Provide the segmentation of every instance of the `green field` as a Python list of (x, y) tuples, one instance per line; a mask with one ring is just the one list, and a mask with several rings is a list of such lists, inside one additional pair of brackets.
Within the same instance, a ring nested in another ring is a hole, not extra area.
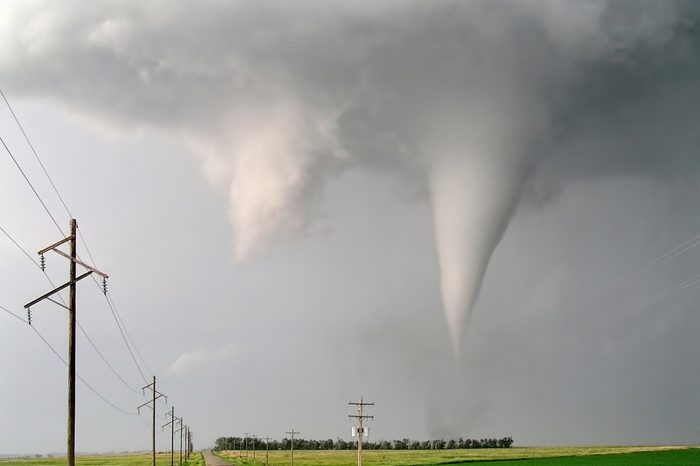
[[(684, 447), (665, 447), (550, 447), (494, 449), (444, 450), (366, 450), (363, 455), (363, 464), (369, 466), (449, 465), (470, 464), (482, 462), (492, 466), (502, 465), (535, 466), (576, 465), (642, 465), (655, 466), (700, 464), (700, 449)], [(295, 451), (293, 463), (297, 466), (354, 466), (356, 462), (356, 451)], [(247, 460), (236, 451), (225, 451), (218, 454), (235, 465), (265, 465), (265, 451), (257, 451), (255, 463), (250, 452)], [(290, 451), (271, 451), (269, 457), (269, 464), (275, 466), (290, 465)]]
[[(152, 458), (150, 454), (130, 454), (117, 456), (113, 455), (79, 456), (76, 459), (76, 464), (82, 466), (148, 466), (152, 466)], [(63, 466), (67, 463), (65, 457), (57, 457), (53, 458), (33, 458), (11, 459), (0, 459), (0, 466), (20, 465), (25, 466), (35, 465), (38, 466)], [(188, 466), (205, 466), (200, 453), (195, 452), (191, 456), (189, 462), (183, 463)], [(170, 466), (170, 453), (157, 455), (156, 462), (157, 466)], [(179, 456), (179, 451), (175, 455), (175, 464), (178, 464)]]
[[(374, 450), (364, 451), (363, 464), (368, 466), (455, 465), (473, 465), (478, 462), (490, 466), (616, 466), (621, 465), (656, 466), (672, 466), (700, 464), (700, 449), (685, 447), (535, 447), (529, 448), (462, 450), (420, 450), (416, 451)], [(356, 451), (295, 451), (294, 462), (296, 466), (354, 466), (356, 462)], [(146, 454), (119, 455), (79, 456), (76, 463), (81, 466), (151, 466), (151, 456)], [(54, 466), (65, 465), (65, 458), (51, 458), (11, 459), (0, 460), (0, 466), (19, 465)], [(234, 465), (260, 466), (265, 464), (265, 452), (259, 450), (253, 463), (251, 451), (248, 459), (240, 458), (238, 452), (219, 452), (220, 456), (227, 458)], [(272, 451), (270, 455), (270, 464), (274, 466), (290, 465), (290, 451)], [(201, 455), (195, 452), (187, 466), (204, 466)], [(157, 466), (170, 465), (170, 454), (160, 454), (157, 458)]]

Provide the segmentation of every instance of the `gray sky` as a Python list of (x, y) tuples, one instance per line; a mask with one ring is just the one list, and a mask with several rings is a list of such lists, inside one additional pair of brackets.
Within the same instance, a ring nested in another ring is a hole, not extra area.
[[(347, 402), (362, 395), (375, 401), (373, 439), (512, 435), (518, 444), (597, 443), (685, 443), (697, 441), (700, 429), (692, 419), (699, 405), (696, 287), (653, 301), (649, 300), (700, 273), (700, 248), (693, 248), (650, 270), (644, 265), (699, 233), (700, 122), (699, 10), (692, 2), (527, 1), (517, 2), (308, 2), (199, 2), (102, 3), (0, 2), (0, 83), (82, 230), (99, 267), (110, 274), (109, 290), (142, 356), (172, 403), (192, 427), (199, 447), (222, 435), (249, 432), (280, 438), (292, 427), (313, 438), (350, 437)], [(4, 313), (0, 319), (0, 453), (64, 451), (66, 368), (26, 325)], [(0, 155), (0, 225), (31, 253), (60, 237), (8, 155)], [(147, 449), (148, 429), (139, 418), (116, 411), (78, 383), (78, 451)], [(85, 282), (79, 288), (79, 321), (116, 370), (136, 389), (144, 385), (97, 286)], [(51, 287), (41, 274), (4, 235), (0, 239), (0, 305), (23, 315), (22, 305)], [(79, 333), (78, 372), (106, 398), (130, 412), (145, 400), (118, 381)], [(63, 227), (69, 220), (6, 108), (0, 106), (0, 134)], [(34, 308), (34, 325), (62, 355), (66, 346), (66, 312), (48, 303)], [(443, 310), (451, 301), (467, 312), (458, 356)], [(65, 260), (48, 255), (48, 272), (57, 284), (65, 279)], [(453, 302), (446, 276), (462, 282)], [(441, 223), (439, 209), (458, 216), (456, 223)], [(472, 313), (468, 289), (476, 289)]]

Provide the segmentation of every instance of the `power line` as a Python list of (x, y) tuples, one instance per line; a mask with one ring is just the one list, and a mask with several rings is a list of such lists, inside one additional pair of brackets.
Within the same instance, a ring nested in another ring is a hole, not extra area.
[(634, 307), (634, 311), (638, 311), (658, 301), (673, 295), (687, 288), (700, 282), (700, 274), (698, 274), (680, 283), (665, 291), (659, 293), (640, 303)]
[[(135, 389), (129, 384), (124, 379), (116, 370), (99, 349), (78, 321), (76, 321), (79, 328), (90, 344), (104, 362), (118, 379), (128, 388), (135, 393), (139, 394), (139, 391)], [(45, 277), (52, 287), (56, 287), (52, 280), (45, 270), (41, 270), (41, 265), (36, 262), (28, 253), (5, 229), (0, 226), (0, 231), (2, 231), (14, 245), (22, 251), (26, 257), (40, 269)], [(59, 293), (59, 298), (64, 305), (66, 305), (65, 301)]]
[(29, 324), (29, 322), (20, 316), (14, 313), (8, 309), (2, 306), (0, 306), (0, 309), (13, 316), (26, 324)]
[(0, 135), (0, 141), (27, 183), (28, 183), (30, 187), (41, 204), (46, 212), (49, 216), (61, 234), (65, 235), (62, 229), (46, 205), (41, 197), (36, 190), (19, 164), (9, 148), (2, 137)]
[(63, 199), (51, 177), (45, 167), (33, 145), (13, 109), (1, 88), (0, 90), (0, 94), (18, 126), (30, 148), (36, 159), (50, 183), (54, 191), (68, 214), (69, 218), (74, 218)]
[(116, 305), (110, 295), (105, 295), (106, 299), (110, 305), (112, 307), (122, 326), (123, 327), (127, 337), (131, 343), (139, 358), (143, 364), (146, 370), (152, 375), (155, 373), (151, 370), (138, 349), (121, 315), (118, 310)]
[(118, 321), (115, 309), (112, 304), (109, 298), (107, 298), (107, 302), (114, 318), (122, 338), (126, 345), (130, 355), (136, 366), (138, 371), (145, 382), (147, 382), (147, 380), (137, 361), (131, 348), (126, 338), (123, 330)]
[(1, 226), (0, 225), (0, 230), (15, 246), (19, 248), (22, 253), (35, 265), (40, 268), (42, 267), (13, 237)]
[[(60, 201), (70, 218), (73, 218), (70, 210), (64, 200), (34, 147), (28, 135), (5, 95), (0, 88), (0, 94), (18, 126), (31, 150)], [(64, 234), (61, 228), (42, 199), (37, 192), (10, 150), (2, 139), (0, 138), (8, 153), (42, 205), (47, 213), (61, 233)], [(115, 315), (115, 320), (123, 339), (124, 335), (120, 326), (119, 320), (121, 320), (121, 326), (123, 326), (131, 342), (144, 365), (148, 367), (133, 341), (123, 320), (120, 315), (118, 320)], [(81, 231), (78, 229), (78, 235), (89, 256), (94, 268), (95, 266), (95, 260)], [(146, 381), (142, 371), (133, 355), (128, 343), (125, 338), (124, 340), (141, 376)], [(115, 306), (107, 299), (108, 304), (113, 315), (118, 313)], [(92, 278), (98, 288), (102, 287), (93, 276)]]
[[(91, 391), (106, 403), (115, 409), (125, 414), (137, 416), (137, 413), (129, 412), (116, 405), (104, 396), (93, 387), (81, 376), (76, 373), (76, 377)], [(68, 368), (68, 363), (55, 349), (34, 326), (30, 326), (30, 327), (42, 341), (46, 344), (56, 357), (58, 357)], [(11, 315), (23, 322), (28, 324), (28, 321), (19, 316), (3, 306), (0, 306), (1, 309)]]
[(611, 287), (620, 285), (632, 281), (655, 267), (672, 259), (689, 250), (694, 248), (700, 244), (700, 234), (699, 234), (670, 250), (664, 253), (647, 263), (641, 268), (624, 276), (613, 283)]
[(76, 322), (78, 327), (86, 338), (90, 344), (113, 373), (122, 383), (134, 393), (139, 394), (139, 391), (126, 382), (117, 372), (114, 368), (106, 359), (102, 353), (97, 347), (82, 326), (77, 320)]

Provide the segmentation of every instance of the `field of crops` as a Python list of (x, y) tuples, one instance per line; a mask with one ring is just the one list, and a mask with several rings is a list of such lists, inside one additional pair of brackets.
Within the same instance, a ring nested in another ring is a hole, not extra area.
[[(513, 460), (522, 460), (517, 462), (518, 466), (593, 465), (620, 465), (633, 464), (653, 466), (700, 464), (700, 450), (683, 447), (540, 447), (534, 448), (448, 450), (368, 450), (363, 453), (363, 464), (367, 466), (431, 465), (446, 464), (454, 465), (488, 461), (488, 466), (507, 465), (513, 466)], [(356, 462), (356, 451), (330, 451), (294, 451), (294, 462), (295, 466), (354, 466)], [(237, 451), (225, 451), (218, 454), (236, 465), (265, 465), (265, 451), (256, 451), (256, 461), (252, 461), (252, 452), (249, 452), (247, 459)], [(269, 464), (275, 466), (290, 465), (290, 451), (270, 451), (269, 456)]]
[[(152, 466), (152, 458), (150, 454), (129, 454), (127, 455), (118, 455), (78, 456), (76, 459), (76, 464), (82, 466)], [(25, 466), (65, 466), (67, 460), (63, 457), (56, 457), (54, 458), (33, 458), (11, 459), (0, 459), (0, 466), (8, 466), (12, 465)], [(189, 462), (184, 464), (188, 466), (204, 466), (200, 453), (193, 453), (190, 458)], [(157, 466), (170, 466), (170, 453), (166, 454), (158, 454), (156, 459)], [(175, 463), (178, 464), (179, 454), (175, 453)]]

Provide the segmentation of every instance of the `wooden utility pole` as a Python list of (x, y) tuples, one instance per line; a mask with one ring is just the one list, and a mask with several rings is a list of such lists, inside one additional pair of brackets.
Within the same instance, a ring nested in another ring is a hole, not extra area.
[(250, 433), (244, 433), (245, 450), (246, 454), (245, 457), (247, 460), (248, 456), (248, 435), (250, 435)]
[(252, 446), (253, 456), (253, 462), (255, 462), (256, 450), (256, 441), (257, 435), (251, 435), (252, 440), (253, 442)]
[(183, 441), (184, 429), (187, 427), (183, 424), (183, 420), (184, 419), (180, 418), (180, 424), (181, 426), (179, 431), (180, 433), (180, 457), (179, 462), (180, 466), (182, 465), (182, 455)]
[(187, 461), (189, 456), (189, 428), (190, 427), (186, 426), (185, 433), (185, 461)]
[(74, 465), (75, 461), (75, 400), (76, 344), (76, 285), (75, 281), (76, 277), (76, 245), (77, 223), (75, 219), (71, 219), (70, 224), (70, 252), (69, 273), (69, 282), (71, 283), (69, 287), (69, 336), (68, 340), (69, 348), (69, 377), (68, 410), (68, 432), (67, 439), (69, 456), (68, 461), (69, 465)]
[(348, 405), (353, 405), (358, 407), (357, 410), (358, 414), (352, 415), (353, 414), (348, 415), (349, 418), (353, 418), (357, 419), (358, 424), (356, 430), (356, 434), (358, 438), (358, 449), (357, 462), (358, 466), (362, 466), (362, 438), (365, 433), (364, 419), (374, 419), (374, 416), (370, 415), (365, 415), (363, 411), (365, 406), (373, 406), (375, 402), (365, 402), (361, 396), (360, 402), (349, 402)]
[(189, 455), (192, 453), (193, 448), (192, 437), (192, 433), (191, 429), (188, 428), (188, 457), (189, 459)]
[[(67, 456), (68, 466), (75, 466), (75, 413), (76, 409), (75, 392), (76, 366), (76, 283), (94, 272), (103, 278), (103, 292), (106, 293), (106, 283), (107, 275), (77, 259), (77, 223), (76, 219), (70, 219), (70, 235), (37, 252), (41, 257), (41, 267), (44, 271), (45, 265), (44, 252), (53, 251), (69, 260), (69, 281), (23, 306), (27, 309), (29, 323), (31, 326), (31, 307), (45, 299), (67, 309), (69, 313), (68, 326), (68, 407), (67, 434)], [(68, 306), (52, 299), (51, 296), (66, 288), (69, 288), (69, 295)], [(70, 251), (68, 255), (57, 248), (68, 241)], [(80, 265), (88, 271), (76, 277), (76, 264)]]
[(294, 462), (293, 463), (294, 451), (294, 436), (295, 434), (299, 434), (301, 432), (298, 432), (293, 429), (290, 431), (284, 433), (289, 434), (290, 434), (291, 438), (291, 466), (293, 466)]
[(174, 444), (175, 422), (180, 419), (174, 416), (174, 407), (172, 407), (170, 413), (166, 413), (166, 416), (170, 415), (170, 421), (162, 426), (163, 428), (169, 425), (171, 426), (171, 466), (174, 466)]
[[(164, 396), (167, 404), (167, 397), (161, 393), (156, 390), (156, 378), (157, 377), (153, 376), (153, 382), (141, 388), (143, 392), (146, 389), (150, 388), (152, 392), (152, 399), (149, 401), (137, 407), (137, 411), (140, 415), (140, 409), (143, 407), (148, 406), (152, 409), (152, 465), (156, 466), (156, 404), (156, 400)], [(148, 405), (152, 403), (152, 407)]]
[(269, 465), (269, 441), (272, 439), (269, 437), (265, 437), (266, 447), (266, 465)]

